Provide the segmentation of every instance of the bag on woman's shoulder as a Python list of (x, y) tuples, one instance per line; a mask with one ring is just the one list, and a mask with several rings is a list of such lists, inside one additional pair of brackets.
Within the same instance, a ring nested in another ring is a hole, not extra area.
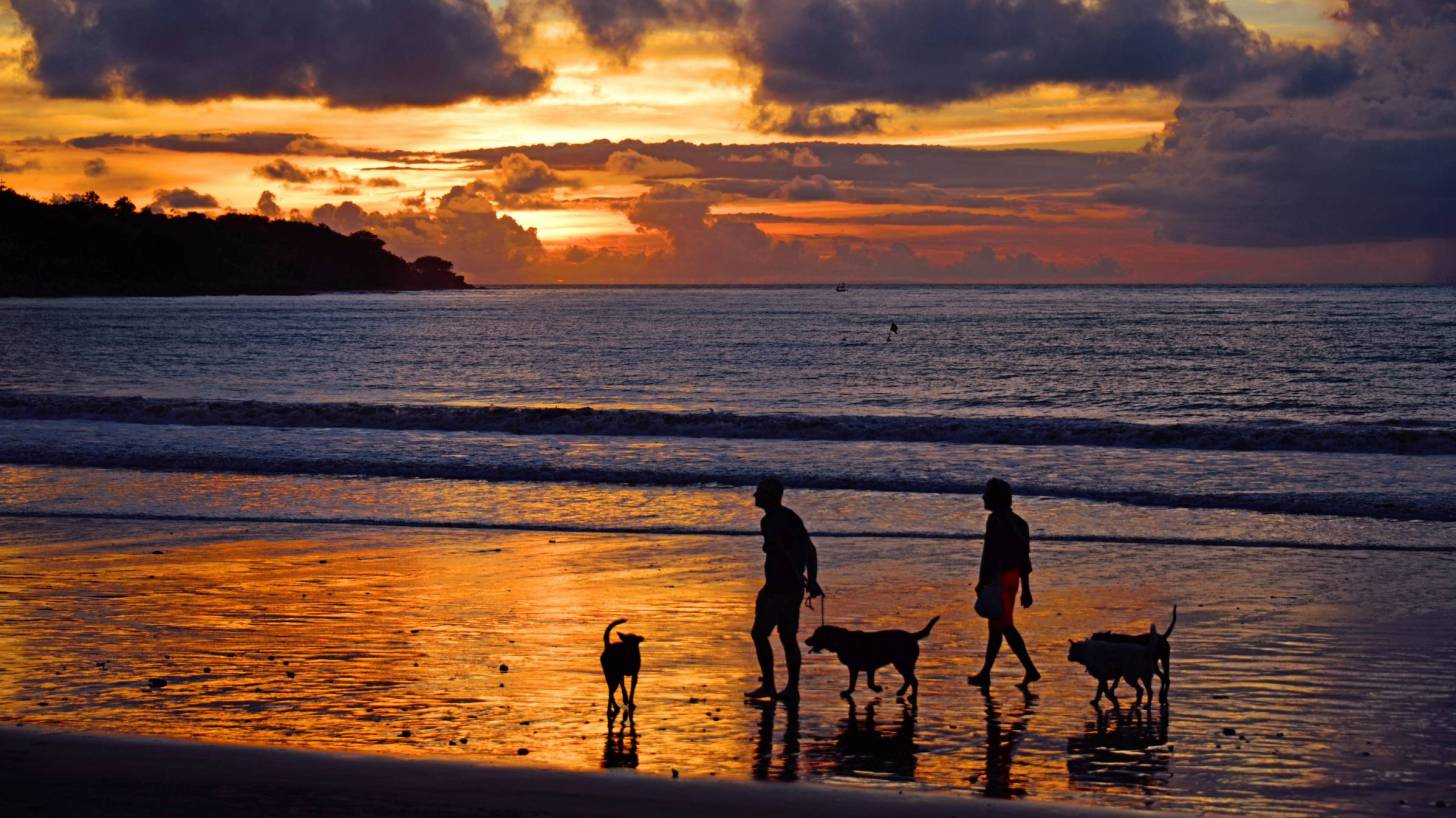
[(992, 582), (984, 585), (978, 593), (974, 608), (977, 615), (986, 619), (996, 619), (1001, 617), (1003, 613), (1002, 609), (1003, 605), (1002, 590), (999, 583)]

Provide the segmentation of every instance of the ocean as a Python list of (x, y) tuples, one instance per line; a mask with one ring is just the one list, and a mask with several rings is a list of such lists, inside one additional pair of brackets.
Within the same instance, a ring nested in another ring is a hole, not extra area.
[[(1456, 717), (1451, 716), (1456, 539), (1456, 291), (1452, 288), (850, 288), (543, 288), (407, 294), (0, 301), (0, 572), (0, 638), (27, 658), (0, 669), (0, 717), (35, 724), (584, 767), (635, 766), (642, 772), (763, 777), (1224, 812), (1380, 814), (1401, 799), (1415, 806), (1456, 795)], [(920, 706), (840, 701), (841, 667), (811, 657), (802, 720), (743, 708), (732, 692), (755, 681), (746, 632), (758, 563), (751, 485), (777, 474), (819, 543), (832, 618), (860, 627), (908, 627), (946, 613), (927, 649)], [(968, 611), (988, 476), (1009, 479), (1033, 531), (1038, 597), (1024, 627), (1048, 678), (1039, 697), (983, 699), (963, 683), (985, 638)], [(1097, 629), (1165, 627), (1173, 603), (1180, 606), (1171, 710), (1111, 724), (1087, 706), (1093, 683), (1063, 659), (1065, 639)], [(603, 735), (593, 641), (617, 614), (641, 623), (649, 668), (630, 761)], [(308, 661), (349, 668), (302, 683)], [(168, 672), (178, 679), (159, 693), (135, 682)]]

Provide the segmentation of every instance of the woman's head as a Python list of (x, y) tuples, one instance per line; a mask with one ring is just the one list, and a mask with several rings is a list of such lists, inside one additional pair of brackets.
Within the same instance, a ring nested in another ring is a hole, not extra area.
[(1009, 510), (1012, 506), (1012, 492), (1009, 483), (999, 478), (992, 478), (987, 481), (983, 497), (985, 508), (992, 511)]

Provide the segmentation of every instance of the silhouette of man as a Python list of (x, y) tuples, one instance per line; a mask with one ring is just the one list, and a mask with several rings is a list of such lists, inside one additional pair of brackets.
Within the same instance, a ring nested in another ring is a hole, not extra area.
[[(798, 701), (801, 655), (797, 640), (799, 613), (807, 589), (810, 600), (825, 595), (817, 582), (817, 551), (800, 517), (782, 504), (784, 486), (777, 478), (767, 478), (759, 484), (754, 495), (755, 505), (764, 511), (761, 527), (765, 557), (765, 582), (756, 599), (754, 620), (751, 632), (761, 673), (761, 686), (745, 694), (750, 698), (776, 698), (792, 704)], [(782, 690), (776, 689), (774, 679), (774, 654), (768, 636), (777, 628), (789, 679)]]

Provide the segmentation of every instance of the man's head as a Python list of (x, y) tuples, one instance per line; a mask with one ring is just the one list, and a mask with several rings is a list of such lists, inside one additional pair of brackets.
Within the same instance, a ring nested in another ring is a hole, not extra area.
[(997, 478), (992, 478), (987, 481), (983, 497), (985, 508), (992, 511), (1009, 510), (1012, 506), (1012, 493), (1010, 485), (1004, 480)]
[(756, 488), (754, 495), (755, 505), (760, 508), (767, 510), (781, 506), (784, 488), (780, 479), (769, 477), (760, 482)]

